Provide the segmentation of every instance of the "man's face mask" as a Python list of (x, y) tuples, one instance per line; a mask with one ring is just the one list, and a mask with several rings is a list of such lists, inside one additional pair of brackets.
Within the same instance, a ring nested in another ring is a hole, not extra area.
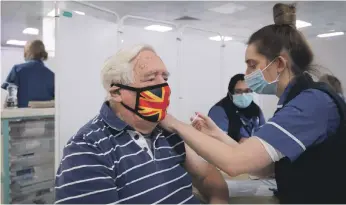
[(110, 86), (116, 86), (122, 89), (125, 89), (131, 91), (136, 92), (136, 101), (135, 108), (132, 108), (122, 102), (121, 103), (125, 108), (134, 113), (143, 119), (152, 122), (158, 122), (164, 119), (167, 113), (167, 111), (170, 101), (170, 97), (171, 91), (169, 85), (166, 83), (140, 88), (136, 88), (119, 84), (113, 84)]

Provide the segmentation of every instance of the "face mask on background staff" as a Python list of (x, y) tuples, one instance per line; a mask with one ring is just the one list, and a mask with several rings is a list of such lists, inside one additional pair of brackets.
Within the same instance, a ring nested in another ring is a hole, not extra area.
[(167, 111), (170, 101), (170, 97), (171, 91), (169, 86), (166, 82), (162, 84), (155, 85), (153, 86), (149, 86), (141, 88), (136, 88), (120, 84), (113, 84), (110, 86), (116, 86), (122, 89), (130, 90), (131, 91), (136, 92), (136, 101), (135, 108), (132, 108), (122, 102), (121, 103), (125, 108), (134, 113), (143, 119), (152, 122), (158, 122), (162, 120), (166, 117)]
[(263, 94), (274, 95), (277, 93), (277, 84), (279, 80), (280, 74), (278, 74), (277, 78), (272, 82), (270, 82), (270, 83), (266, 81), (263, 73), (276, 59), (276, 58), (268, 64), (263, 70), (259, 69), (255, 70), (255, 71), (248, 75), (245, 75), (245, 82), (249, 87), (250, 89), (259, 94)]
[(240, 108), (246, 108), (252, 103), (253, 99), (253, 94), (251, 93), (244, 93), (242, 94), (236, 94), (232, 95), (232, 100), (235, 105)]

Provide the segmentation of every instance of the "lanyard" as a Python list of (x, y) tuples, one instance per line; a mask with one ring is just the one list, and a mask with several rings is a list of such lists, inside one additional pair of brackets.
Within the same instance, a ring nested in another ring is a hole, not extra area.
[[(241, 116), (240, 119), (242, 123), (244, 128), (251, 138), (251, 135), (252, 137), (255, 131), (256, 125), (259, 125), (259, 117), (256, 117), (256, 123), (253, 123), (253, 122), (252, 118), (249, 123), (246, 123), (242, 118)], [(252, 128), (250, 125), (248, 124), (252, 124)]]

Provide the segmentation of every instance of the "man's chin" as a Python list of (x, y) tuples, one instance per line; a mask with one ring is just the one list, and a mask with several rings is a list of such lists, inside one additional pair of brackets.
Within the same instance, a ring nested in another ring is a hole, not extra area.
[(151, 122), (142, 118), (137, 115), (134, 116), (135, 122), (135, 124), (142, 128), (142, 129), (146, 129), (150, 130), (155, 128), (159, 123), (160, 122)]

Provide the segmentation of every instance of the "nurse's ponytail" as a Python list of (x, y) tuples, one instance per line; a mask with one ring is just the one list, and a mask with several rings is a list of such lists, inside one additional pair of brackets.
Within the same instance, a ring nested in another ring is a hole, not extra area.
[(305, 72), (310, 72), (314, 70), (311, 64), (313, 60), (313, 53), (310, 47), (302, 33), (296, 29), (296, 8), (295, 4), (289, 4), (277, 3), (273, 8), (273, 12), (274, 24), (266, 26), (260, 29), (251, 36), (247, 44), (255, 44), (259, 53), (265, 56), (270, 60), (274, 60), (282, 51), (286, 51), (290, 55), (291, 61), (291, 70), (295, 75), (299, 75)]

